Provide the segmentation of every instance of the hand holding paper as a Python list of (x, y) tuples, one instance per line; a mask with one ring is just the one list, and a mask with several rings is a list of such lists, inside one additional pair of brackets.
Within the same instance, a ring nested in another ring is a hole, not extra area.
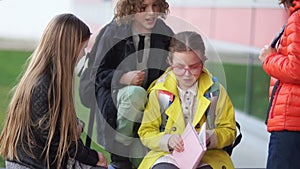
[(182, 137), (184, 145), (184, 151), (180, 152), (176, 151), (173, 151), (173, 156), (177, 163), (180, 169), (196, 169), (203, 156), (206, 150), (206, 123), (203, 124), (200, 130), (199, 134), (198, 134), (193, 126), (189, 123), (188, 123), (181, 137)]

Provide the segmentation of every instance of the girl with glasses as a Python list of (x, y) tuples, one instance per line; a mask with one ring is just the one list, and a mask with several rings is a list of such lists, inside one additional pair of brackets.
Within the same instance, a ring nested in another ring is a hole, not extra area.
[[(187, 123), (191, 123), (198, 133), (207, 118), (205, 114), (211, 103), (211, 101), (205, 95), (214, 83), (213, 77), (204, 66), (205, 60), (205, 46), (201, 36), (195, 32), (186, 31), (175, 34), (171, 41), (169, 49), (170, 53), (168, 60), (170, 67), (148, 90), (149, 94), (149, 100), (146, 107), (141, 125), (138, 132), (143, 144), (150, 149), (150, 152), (146, 155), (139, 168), (144, 169), (179, 169), (178, 165), (172, 155), (172, 151), (176, 151), (180, 152), (184, 151), (184, 145), (181, 135), (185, 128)], [(234, 168), (232, 161), (230, 157), (222, 148), (229, 145), (234, 141), (236, 134), (236, 128), (234, 108), (226, 91), (222, 85), (217, 83), (220, 92), (216, 107), (214, 124), (214, 128), (208, 128), (206, 133), (207, 137), (207, 150), (197, 167), (202, 169), (221, 168), (225, 168), (229, 169)], [(163, 111), (167, 116), (164, 129), (160, 129), (164, 120), (162, 116), (160, 98), (162, 93), (167, 95), (169, 106)]]

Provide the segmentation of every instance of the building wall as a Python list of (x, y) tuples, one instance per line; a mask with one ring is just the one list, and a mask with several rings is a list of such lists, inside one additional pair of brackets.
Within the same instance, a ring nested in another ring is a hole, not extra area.
[[(287, 17), (286, 12), (278, 5), (276, 0), (185, 0), (168, 0), (170, 7), (170, 13), (167, 19), (173, 21), (172, 27), (182, 27), (178, 30), (190, 29), (186, 27), (188, 25), (204, 34), (209, 38), (215, 40), (255, 47), (260, 47), (271, 41), (275, 34), (280, 30), (281, 26), (285, 21)], [(102, 26), (110, 21), (113, 17), (113, 12), (116, 0), (45, 0), (41, 1), (31, 0), (22, 1), (16, 0), (0, 0), (0, 18), (1, 22), (0, 33), (0, 38), (29, 39), (38, 40), (40, 37), (46, 25), (53, 16), (59, 13), (66, 12), (71, 12), (75, 14), (87, 23), (95, 34)]]
[(203, 33), (211, 39), (252, 46), (256, 47), (260, 47), (267, 43), (271, 41), (275, 34), (278, 32), (285, 21), (287, 16), (285, 11), (279, 8), (251, 8), (249, 7), (245, 8), (233, 7), (200, 7), (188, 7), (190, 6), (182, 7), (176, 6), (171, 8), (171, 14), (182, 18), (196, 27)]

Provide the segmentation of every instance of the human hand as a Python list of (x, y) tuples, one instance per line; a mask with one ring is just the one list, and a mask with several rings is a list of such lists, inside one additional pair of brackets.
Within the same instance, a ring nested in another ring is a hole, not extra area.
[(259, 58), (262, 63), (265, 61), (266, 57), (267, 56), (272, 53), (275, 53), (277, 50), (276, 49), (271, 47), (267, 45), (265, 45), (264, 48), (261, 49), (261, 54), (260, 52)]
[(105, 167), (107, 168), (108, 166), (107, 160), (105, 156), (100, 152), (98, 152), (98, 159), (99, 159), (97, 164), (95, 165)]
[(141, 86), (144, 80), (145, 76), (145, 72), (140, 70), (136, 70), (134, 71), (130, 71), (124, 74), (123, 75), (120, 80), (121, 85), (122, 84), (131, 85)]
[(169, 138), (168, 142), (168, 146), (172, 149), (178, 152), (180, 152), (184, 151), (184, 144), (182, 139), (180, 135), (176, 134), (174, 135), (173, 135)]
[(82, 133), (84, 129), (84, 122), (78, 118), (77, 119), (77, 123), (78, 121), (77, 126), (77, 130), (78, 136), (79, 138)]

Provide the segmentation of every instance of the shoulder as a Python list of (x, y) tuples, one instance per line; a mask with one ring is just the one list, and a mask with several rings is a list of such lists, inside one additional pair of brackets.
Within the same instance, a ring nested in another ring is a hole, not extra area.
[(115, 21), (114, 20), (104, 26), (99, 32), (99, 34), (102, 34), (102, 38), (107, 37), (105, 38), (109, 38), (113, 37), (118, 27)]
[(111, 38), (124, 39), (130, 36), (131, 36), (131, 25), (129, 24), (119, 24), (115, 21), (117, 20), (112, 20), (110, 23), (105, 26), (104, 37)]
[[(300, 33), (299, 29), (300, 25), (300, 10), (297, 10), (290, 16), (287, 22), (285, 30), (283, 35), (281, 45), (282, 43), (282, 47), (286, 53), (287, 50), (293, 49), (293, 50), (300, 51), (299, 43), (300, 45), (300, 43), (298, 39), (300, 38)], [(293, 44), (292, 48), (290, 48), (290, 45)], [(288, 47), (289, 45), (289, 49), (288, 48)]]
[(112, 21), (103, 27), (99, 32), (96, 39), (99, 43), (97, 45), (98, 47), (96, 48), (102, 48), (101, 52), (102, 51), (106, 51), (110, 50), (112, 46), (115, 46), (119, 42), (126, 39), (131, 35), (129, 29), (130, 31), (130, 25), (121, 25), (117, 24), (115, 20), (112, 20)]
[(293, 33), (297, 31), (297, 29), (300, 25), (300, 10), (296, 10), (296, 11), (292, 13), (290, 17), (288, 19), (286, 27), (286, 31), (287, 29), (288, 31)]
[(153, 29), (153, 33), (155, 33), (169, 36), (173, 36), (174, 34), (173, 30), (169, 27), (171, 26), (169, 26), (161, 19), (157, 19), (155, 26)]

